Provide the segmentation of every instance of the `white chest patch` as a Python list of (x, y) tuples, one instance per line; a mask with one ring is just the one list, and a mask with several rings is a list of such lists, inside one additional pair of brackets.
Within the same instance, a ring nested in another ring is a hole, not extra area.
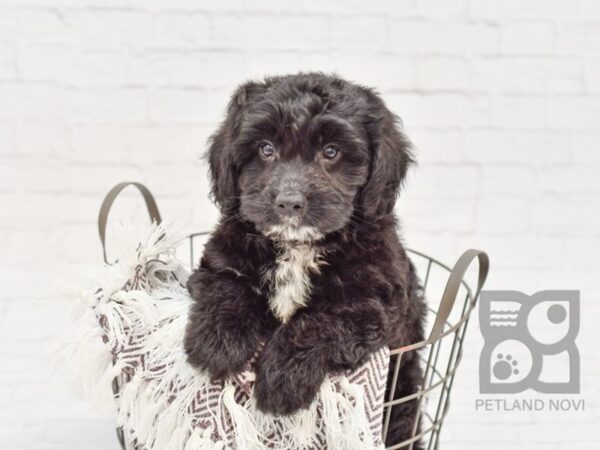
[(296, 311), (306, 305), (311, 291), (310, 275), (319, 273), (322, 262), (320, 253), (314, 246), (309, 243), (296, 244), (282, 245), (282, 253), (276, 260), (276, 265), (268, 274), (271, 287), (271, 292), (269, 296), (269, 305), (274, 315), (284, 323), (288, 321)]

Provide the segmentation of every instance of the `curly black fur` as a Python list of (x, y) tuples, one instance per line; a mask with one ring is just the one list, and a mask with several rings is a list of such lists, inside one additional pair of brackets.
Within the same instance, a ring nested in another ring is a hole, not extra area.
[[(424, 303), (416, 275), (399, 238), (393, 208), (400, 185), (412, 160), (408, 141), (398, 129), (395, 118), (374, 91), (333, 76), (313, 73), (269, 78), (242, 85), (231, 99), (225, 120), (212, 138), (208, 153), (213, 195), (222, 212), (221, 221), (206, 245), (199, 267), (192, 274), (187, 285), (194, 300), (184, 343), (190, 363), (219, 379), (238, 372), (264, 342), (264, 348), (257, 363), (256, 402), (261, 411), (277, 414), (290, 414), (309, 405), (326, 375), (356, 368), (373, 352), (386, 345), (392, 348), (423, 340)], [(272, 273), (284, 251), (296, 246), (312, 249), (319, 255), (312, 270), (307, 271), (310, 286), (305, 304), (297, 305), (288, 318), (273, 313), (273, 290), (278, 287), (265, 274)], [(414, 423), (416, 403), (412, 401), (395, 407), (386, 444), (391, 445), (409, 437)], [(395, 396), (411, 394), (423, 379), (417, 355), (404, 355)], [(283, 217), (277, 207), (277, 195), (292, 186), (305, 201), (300, 218)], [(295, 229), (308, 226), (317, 234), (305, 240), (270, 233), (280, 223)], [(341, 152), (332, 159), (323, 157), (323, 149), (330, 144)]]

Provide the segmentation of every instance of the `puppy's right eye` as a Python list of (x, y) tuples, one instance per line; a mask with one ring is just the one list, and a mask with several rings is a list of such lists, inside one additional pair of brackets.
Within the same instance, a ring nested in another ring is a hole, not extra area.
[(259, 146), (259, 152), (260, 156), (264, 159), (270, 159), (274, 158), (276, 152), (274, 146), (269, 142), (262, 142)]

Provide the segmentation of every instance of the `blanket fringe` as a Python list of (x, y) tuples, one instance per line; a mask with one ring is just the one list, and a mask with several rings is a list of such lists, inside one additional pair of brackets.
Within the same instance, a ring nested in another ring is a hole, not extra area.
[(234, 396), (235, 392), (234, 386), (230, 383), (224, 387), (221, 396), (221, 400), (226, 411), (230, 414), (234, 428), (236, 448), (240, 450), (259, 450), (263, 448), (258, 436), (256, 425), (248, 409), (237, 403)]

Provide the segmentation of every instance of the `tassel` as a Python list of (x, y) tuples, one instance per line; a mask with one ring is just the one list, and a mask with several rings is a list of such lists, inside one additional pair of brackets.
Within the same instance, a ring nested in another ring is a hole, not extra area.
[(236, 402), (234, 397), (235, 389), (233, 385), (229, 384), (222, 389), (221, 398), (224, 408), (229, 414), (232, 420), (231, 421), (234, 427), (234, 433), (237, 450), (250, 450), (262, 448), (254, 422), (247, 410)]
[(341, 392), (351, 395), (353, 401), (347, 406), (346, 414), (345, 429), (344, 433), (349, 439), (349, 447), (358, 450), (375, 448), (372, 435), (366, 413), (364, 399), (364, 389), (359, 384), (350, 383), (346, 377), (343, 377), (340, 386)]
[(337, 398), (338, 394), (336, 393), (333, 385), (329, 378), (326, 378), (323, 383), (320, 391), (321, 395), (323, 424), (328, 445), (332, 447), (344, 440), (342, 433), (342, 429), (340, 421), (340, 416), (337, 403), (338, 403)]

